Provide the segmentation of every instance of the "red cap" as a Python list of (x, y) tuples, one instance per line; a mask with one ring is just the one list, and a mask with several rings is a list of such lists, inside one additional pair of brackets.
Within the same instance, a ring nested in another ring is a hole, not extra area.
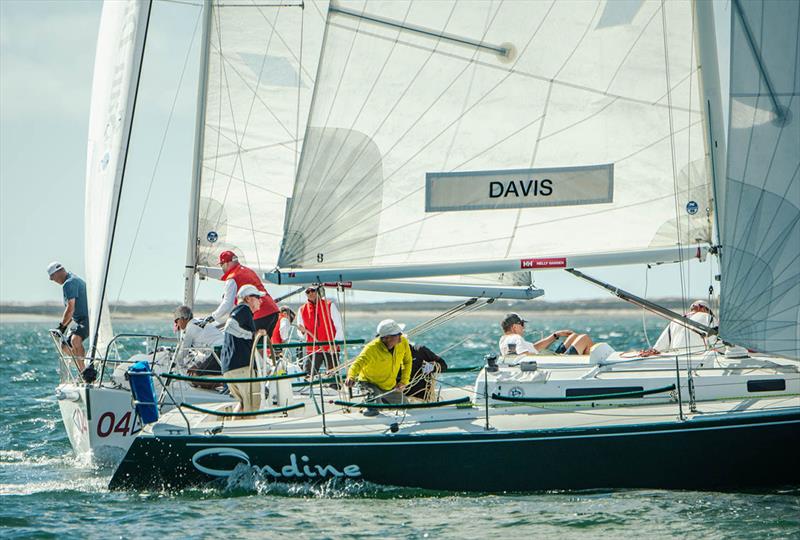
[(227, 263), (232, 262), (238, 260), (234, 252), (230, 251), (222, 251), (219, 256), (219, 264)]

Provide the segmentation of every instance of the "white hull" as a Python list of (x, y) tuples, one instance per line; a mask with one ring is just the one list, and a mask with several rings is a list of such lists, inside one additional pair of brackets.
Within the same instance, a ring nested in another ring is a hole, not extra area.
[[(131, 393), (127, 388), (101, 387), (83, 384), (65, 383), (57, 387), (56, 392), (63, 422), (73, 449), (78, 458), (98, 464), (115, 464), (124, 456), (136, 435), (141, 429), (141, 423), (133, 408)], [(231, 401), (229, 396), (213, 391), (198, 389), (180, 383), (170, 387), (174, 397), (182, 402), (195, 403), (206, 403)], [(173, 409), (172, 405), (165, 404), (161, 412)]]

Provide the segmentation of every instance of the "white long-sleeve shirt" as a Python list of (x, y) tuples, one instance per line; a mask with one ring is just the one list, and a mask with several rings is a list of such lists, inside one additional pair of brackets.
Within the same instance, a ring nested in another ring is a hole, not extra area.
[[(334, 340), (339, 341), (343, 340), (343, 336), (342, 331), (343, 325), (340, 313), (335, 303), (331, 300), (330, 305), (331, 320), (334, 326), (335, 333)], [(305, 328), (305, 325), (303, 321), (301, 309), (297, 311), (296, 324)]]
[(228, 316), (235, 306), (235, 302), (237, 291), (236, 283), (234, 279), (229, 279), (225, 281), (223, 297), (220, 304), (214, 311), (212, 315), (216, 321), (222, 321), (224, 317)]
[[(688, 341), (688, 347), (693, 350), (701, 349), (705, 349), (706, 344), (702, 336), (679, 322), (673, 321), (667, 326), (653, 346), (654, 349), (660, 352), (675, 350), (685, 349)], [(711, 326), (712, 318), (709, 313), (701, 312), (695, 312), (690, 315), (688, 319), (707, 326)]]
[(202, 319), (196, 318), (189, 321), (183, 333), (182, 340), (177, 354), (176, 361), (179, 366), (184, 367), (184, 362), (186, 357), (189, 353), (191, 348), (206, 348), (221, 347), (224, 340), (224, 336), (221, 330), (210, 324), (201, 327)]

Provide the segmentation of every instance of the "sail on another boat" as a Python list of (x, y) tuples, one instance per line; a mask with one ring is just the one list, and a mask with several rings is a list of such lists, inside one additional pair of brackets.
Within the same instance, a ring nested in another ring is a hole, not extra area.
[(742, 2), (735, 0), (732, 4), (730, 66), (730, 104), (726, 174), (717, 185), (721, 252), (721, 313), (720, 332), (727, 340), (752, 349), (792, 358), (800, 358), (800, 7), (797, 2)]

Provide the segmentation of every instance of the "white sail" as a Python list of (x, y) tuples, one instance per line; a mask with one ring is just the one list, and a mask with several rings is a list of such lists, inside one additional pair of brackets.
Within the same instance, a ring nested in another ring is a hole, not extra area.
[(275, 266), (281, 241), (286, 200), (291, 196), (295, 173), (317, 67), (326, 2), (248, 2), (232, 1), (213, 2), (209, 42), (199, 206), (198, 211), (196, 266), (216, 266), (219, 252), (233, 249), (243, 263), (256, 267), (270, 268)]
[(800, 3), (756, 0), (745, 2), (733, 1), (732, 8), (730, 95), (727, 172), (718, 206), (721, 242), (721, 269), (722, 277), (720, 333), (724, 339), (756, 350), (796, 358), (800, 357)]
[(458, 262), (634, 250), (709, 242), (711, 205), (708, 166), (691, 2), (687, 1), (603, 2), (427, 2), (409, 0), (385, 2), (334, 2), (327, 15), (325, 39), (305, 143), (288, 214), (280, 261), (281, 268), (313, 268)]
[(104, 3), (102, 12), (96, 53), (90, 112), (85, 193), (85, 266), (90, 322), (90, 352), (97, 348), (103, 353), (105, 345), (112, 336), (109, 311), (105, 305), (104, 293), (121, 189), (145, 38), (151, 3), (129, 0)]

